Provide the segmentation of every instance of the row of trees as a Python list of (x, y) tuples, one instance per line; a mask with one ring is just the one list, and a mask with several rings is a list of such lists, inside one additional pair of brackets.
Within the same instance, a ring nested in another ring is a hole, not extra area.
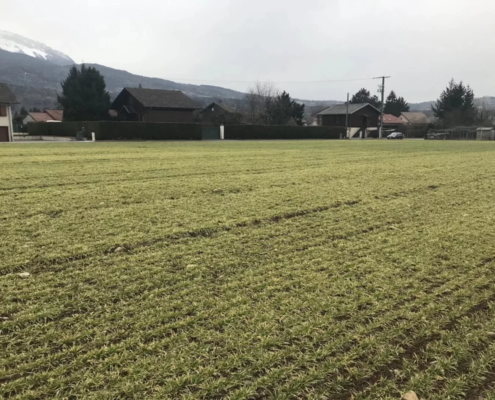
[(271, 82), (258, 82), (249, 89), (246, 98), (249, 117), (252, 124), (271, 125), (286, 125), (293, 121), (298, 125), (303, 125), (304, 121), (305, 105), (295, 102), (288, 93), (284, 91), (281, 94)]
[[(402, 112), (406, 112), (410, 110), (410, 107), (403, 97), (398, 97), (394, 91), (392, 91), (387, 98), (384, 108), (384, 113), (394, 115), (398, 117)], [(381, 102), (376, 95), (371, 96), (370, 91), (364, 88), (363, 88), (353, 95), (350, 101), (351, 104), (368, 103), (379, 109), (381, 108)]]

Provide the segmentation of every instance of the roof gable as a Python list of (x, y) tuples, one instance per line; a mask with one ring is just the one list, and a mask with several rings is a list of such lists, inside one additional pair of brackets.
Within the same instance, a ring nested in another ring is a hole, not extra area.
[(145, 108), (166, 108), (189, 109), (199, 109), (198, 105), (181, 91), (135, 88), (125, 88), (124, 90), (128, 92), (132, 96)]
[(201, 113), (207, 112), (207, 111), (211, 110), (211, 108), (217, 107), (228, 113), (232, 113), (233, 114), (238, 112), (226, 104), (219, 102), (213, 102), (210, 104), (201, 111)]
[(429, 118), (422, 112), (403, 112), (401, 115), (408, 121), (413, 124), (428, 124), (431, 122)]
[(403, 122), (400, 118), (395, 116), (391, 114), (384, 114), (383, 118), (384, 122), (384, 124), (403, 124)]
[(38, 113), (36, 112), (31, 112), (30, 111), (29, 116), (31, 116), (35, 122), (46, 122), (53, 119), (52, 118), (49, 114), (48, 114), (45, 112)]
[(0, 84), (0, 103), (9, 104), (18, 104), (17, 98), (8, 86), (7, 84), (1, 83)]
[[(318, 113), (315, 115), (343, 115), (347, 114), (347, 104), (340, 104), (334, 105), (329, 107)], [(349, 104), (349, 114), (353, 114), (362, 109), (369, 106), (380, 115), (380, 111), (369, 103), (360, 103), (358, 104)]]
[(46, 109), (45, 112), (47, 114), (51, 117), (52, 120), (58, 121), (62, 121), (63, 119), (63, 110), (52, 110)]

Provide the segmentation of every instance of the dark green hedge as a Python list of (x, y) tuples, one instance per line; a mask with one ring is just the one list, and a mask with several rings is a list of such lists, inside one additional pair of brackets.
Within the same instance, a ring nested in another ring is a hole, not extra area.
[(252, 125), (227, 125), (225, 128), (225, 139), (234, 140), (264, 140), (287, 139), (291, 139), (295, 140), (302, 139), (339, 139), (341, 135), (345, 135), (345, 127), (321, 127), (311, 126), (307, 127), (291, 126), (274, 126)]
[(77, 132), (81, 130), (84, 125), (88, 131), (89, 125), (95, 123), (73, 122), (62, 122), (60, 123), (27, 123), (27, 130), (29, 135), (40, 136), (56, 136), (75, 137)]
[(187, 140), (201, 140), (202, 136), (202, 128), (200, 124), (184, 123), (155, 123), (133, 122), (99, 122), (98, 126), (95, 130), (97, 140)]
[(155, 123), (133, 122), (64, 122), (60, 123), (32, 123), (28, 124), (28, 131), (30, 135), (43, 136), (76, 136), (76, 133), (85, 127), (89, 138), (91, 132), (95, 132), (97, 140), (201, 140), (202, 136), (202, 128), (200, 124), (180, 123)]

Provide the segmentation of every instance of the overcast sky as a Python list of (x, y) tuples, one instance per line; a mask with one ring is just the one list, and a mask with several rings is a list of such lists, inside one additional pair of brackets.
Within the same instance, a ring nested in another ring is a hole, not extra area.
[[(451, 78), (470, 84), (478, 96), (495, 95), (495, 53), (495, 0), (200, 0), (22, 0), (22, 7), (15, 7), (12, 1), (0, 0), (9, 7), (0, 7), (0, 28), (40, 41), (71, 56), (77, 62), (93, 62), (139, 74), (195, 84), (211, 84), (245, 91), (253, 80), (271, 81), (297, 98), (343, 100), (348, 92), (353, 93), (363, 86), (376, 93), (378, 82), (368, 78), (383, 75), (393, 76), (387, 83), (387, 91), (393, 89), (411, 102), (435, 100)], [(308, 82), (308, 81), (349, 80), (344, 82)]]

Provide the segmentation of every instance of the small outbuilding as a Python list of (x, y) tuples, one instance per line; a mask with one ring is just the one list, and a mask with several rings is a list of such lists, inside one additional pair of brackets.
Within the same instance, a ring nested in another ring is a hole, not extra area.
[(481, 127), (476, 130), (476, 140), (488, 140), (492, 141), (495, 140), (495, 132), (494, 128), (489, 128)]

